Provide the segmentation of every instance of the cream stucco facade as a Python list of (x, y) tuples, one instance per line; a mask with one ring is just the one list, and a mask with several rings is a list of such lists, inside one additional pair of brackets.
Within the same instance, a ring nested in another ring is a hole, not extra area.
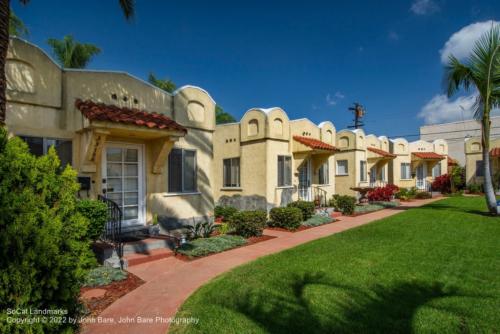
[(439, 139), (429, 142), (421, 140), (410, 142), (402, 138), (390, 140), (390, 152), (396, 156), (393, 161), (389, 164), (389, 182), (403, 188), (417, 187), (422, 190), (430, 190), (430, 186), (435, 177), (442, 175), (447, 173), (447, 164), (448, 146), (445, 140)]
[[(151, 220), (153, 214), (158, 214), (162, 223), (203, 219), (212, 214), (214, 205), (213, 184), (213, 139), (215, 127), (215, 102), (205, 90), (192, 86), (186, 86), (170, 94), (124, 72), (95, 71), (62, 69), (38, 47), (18, 39), (10, 39), (6, 70), (8, 86), (6, 123), (10, 133), (26, 138), (35, 147), (41, 146), (44, 151), (46, 143), (67, 142), (66, 151), (71, 153), (69, 160), (80, 176), (90, 178), (90, 190), (79, 192), (82, 197), (89, 196), (93, 198), (100, 194), (112, 195), (122, 204), (125, 216), (134, 224), (144, 225)], [(117, 121), (89, 119), (75, 106), (77, 100), (98, 104), (103, 108), (114, 107), (160, 114), (168, 117), (186, 130), (182, 131), (177, 128), (159, 128)], [(173, 186), (168, 182), (177, 182), (174, 177), (169, 179), (169, 160), (174, 148), (179, 152), (191, 152), (176, 160), (188, 171), (194, 171), (194, 175), (183, 176), (180, 191), (169, 191)]]
[[(254, 108), (247, 111), (238, 123), (218, 125), (214, 135), (214, 168), (215, 172), (214, 185), (215, 200), (222, 205), (230, 205), (243, 209), (269, 209), (276, 206), (283, 206), (296, 199), (313, 200), (319, 196), (325, 200), (335, 193), (335, 177), (333, 171), (334, 162), (335, 128), (331, 122), (326, 122), (316, 125), (307, 119), (291, 120), (281, 108), (272, 108), (266, 109)], [(320, 149), (314, 145), (325, 146)]]
[[(484, 184), (484, 175), (482, 169), (483, 153), (481, 141), (481, 137), (474, 137), (466, 140), (464, 144), (465, 157), (466, 179), (467, 185), (472, 184)], [(490, 154), (491, 174), (494, 176), (500, 172), (500, 138), (495, 139), (490, 139)], [(494, 184), (495, 188), (499, 188), (500, 185)]]

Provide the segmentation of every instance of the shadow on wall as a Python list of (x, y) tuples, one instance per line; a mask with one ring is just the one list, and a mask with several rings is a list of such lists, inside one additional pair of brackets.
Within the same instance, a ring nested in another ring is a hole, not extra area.
[(467, 310), (446, 306), (447, 297), (459, 297), (476, 298), (482, 296), (468, 296), (460, 293), (454, 288), (446, 287), (440, 282), (396, 281), (389, 286), (376, 285), (368, 289), (360, 289), (356, 287), (336, 283), (321, 272), (297, 274), (283, 279), (281, 288), (258, 292), (250, 291), (231, 303), (228, 298), (221, 306), (243, 315), (265, 331), (271, 333), (366, 333), (370, 332), (383, 333), (413, 333), (414, 318), (417, 312), (425, 314), (427, 310), (435, 311), (460, 319), (467, 316)]
[(266, 197), (258, 195), (253, 195), (243, 196), (238, 194), (231, 196), (221, 196), (217, 204), (221, 206), (230, 206), (235, 208), (239, 210), (263, 210), (267, 211), (269, 206), (272, 206), (272, 204), (267, 202)]

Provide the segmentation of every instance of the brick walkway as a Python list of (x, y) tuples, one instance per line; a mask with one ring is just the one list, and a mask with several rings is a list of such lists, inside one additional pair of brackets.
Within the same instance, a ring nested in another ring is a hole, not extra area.
[[(375, 221), (398, 213), (409, 208), (424, 205), (440, 198), (427, 199), (407, 203), (395, 209), (387, 209), (355, 217), (341, 217), (338, 222), (321, 226), (295, 233), (266, 230), (264, 234), (276, 236), (276, 238), (245, 247), (235, 249), (190, 262), (185, 262), (172, 257), (138, 265), (130, 268), (131, 272), (147, 282), (143, 285), (116, 301), (101, 313), (102, 320), (112, 319), (114, 323), (88, 323), (83, 326), (82, 333), (96, 333), (163, 334), (167, 331), (169, 324), (163, 321), (170, 317), (174, 317), (178, 309), (191, 293), (211, 279), (235, 267), (269, 254), (275, 253), (301, 244)], [(152, 323), (138, 323), (138, 317), (152, 320)], [(122, 319), (132, 319), (131, 323), (117, 323)]]

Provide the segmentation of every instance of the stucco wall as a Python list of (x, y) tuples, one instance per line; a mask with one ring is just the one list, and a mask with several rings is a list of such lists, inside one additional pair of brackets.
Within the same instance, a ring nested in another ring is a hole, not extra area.
[[(476, 161), (483, 161), (482, 152), (481, 137), (473, 137), (465, 141), (464, 146), (465, 157), (466, 179), (467, 184), (484, 184), (484, 176), (476, 176)], [(494, 158), (490, 157), (491, 167), (493, 171), (493, 174), (500, 169), (498, 158)], [(500, 147), (500, 138), (490, 140), (490, 149)]]

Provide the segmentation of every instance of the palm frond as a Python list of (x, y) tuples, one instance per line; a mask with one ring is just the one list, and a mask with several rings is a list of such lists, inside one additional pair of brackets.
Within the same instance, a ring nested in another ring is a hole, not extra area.
[(127, 20), (131, 20), (133, 18), (135, 11), (135, 0), (119, 0), (119, 4), (123, 12), (125, 17)]
[(101, 50), (96, 46), (92, 44), (86, 44), (75, 41), (71, 35), (67, 35), (61, 40), (51, 38), (46, 42), (51, 46), (53, 53), (60, 64), (66, 68), (85, 68), (93, 56), (97, 55)]
[(457, 58), (452, 55), (450, 55), (448, 63), (445, 68), (444, 83), (445, 84), (448, 97), (450, 97), (456, 93), (460, 88), (462, 88), (467, 91), (469, 90), (471, 85), (474, 84), (474, 80), (473, 75), (471, 68), (466, 65), (461, 63)]

